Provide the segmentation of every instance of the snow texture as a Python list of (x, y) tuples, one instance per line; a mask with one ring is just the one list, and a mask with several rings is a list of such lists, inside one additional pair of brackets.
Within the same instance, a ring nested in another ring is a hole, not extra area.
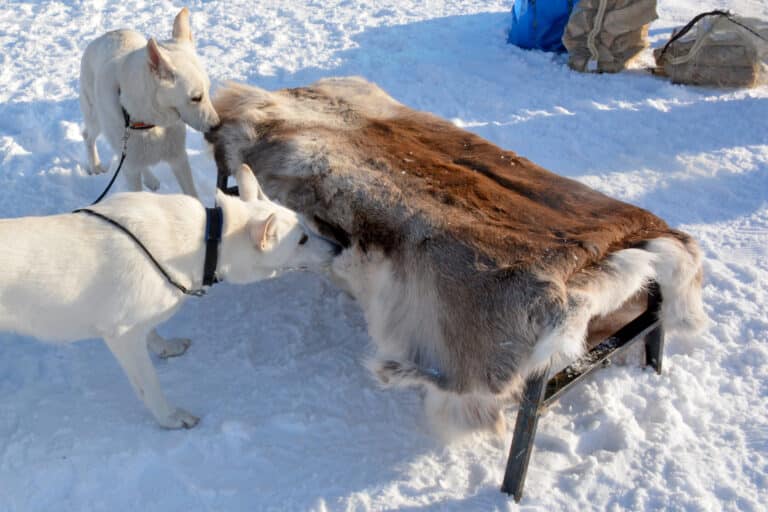
[[(706, 258), (705, 301), (713, 326), (699, 338), (668, 337), (663, 376), (643, 368), (635, 361), (602, 370), (541, 417), (523, 501), (518, 506), (499, 492), (511, 431), (501, 443), (481, 434), (444, 447), (426, 429), (418, 393), (379, 390), (362, 365), (369, 341), (359, 306), (324, 278), (302, 272), (246, 287), (219, 285), (202, 300), (191, 300), (160, 332), (193, 338), (193, 345), (183, 358), (155, 361), (164, 390), (174, 403), (202, 416), (201, 424), (189, 431), (163, 431), (135, 397), (115, 360), (100, 340), (55, 347), (9, 333), (0, 334), (0, 510), (4, 512), (60, 511), (443, 510), (764, 510), (768, 499), (768, 152), (768, 89), (724, 90), (675, 86), (640, 69), (652, 62), (648, 51), (634, 69), (617, 75), (584, 75), (569, 70), (564, 56), (522, 50), (505, 43), (511, 2), (498, 0), (428, 1), (405, 0), (191, 1), (193, 32), (213, 80), (234, 79), (272, 89), (306, 84), (325, 76), (357, 74), (378, 83), (398, 100), (414, 108), (431, 111), (563, 175), (650, 210), (699, 239)], [(0, 217), (61, 213), (90, 203), (110, 176), (87, 176), (77, 95), (79, 58), (87, 43), (107, 30), (129, 26), (148, 35), (168, 36), (179, 2), (134, 0), (67, 0), (47, 2), (0, 0)], [(768, 17), (765, 0), (659, 0), (660, 19), (650, 27), (652, 45), (661, 46), (671, 30), (701, 11), (723, 6), (743, 15)], [(196, 181), (209, 205), (212, 200), (216, 169), (199, 133), (190, 132), (188, 147)], [(160, 166), (161, 193), (179, 191), (169, 169)], [(99, 150), (107, 160), (112, 152), (102, 139)], [(514, 425), (515, 407), (508, 408), (507, 420)]]

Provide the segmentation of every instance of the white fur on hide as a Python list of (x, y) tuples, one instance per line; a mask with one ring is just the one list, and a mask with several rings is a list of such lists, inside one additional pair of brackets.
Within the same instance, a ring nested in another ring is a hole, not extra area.
[(312, 85), (271, 92), (245, 85), (230, 84), (218, 93), (215, 104), (223, 126), (205, 136), (213, 145), (220, 176), (230, 175), (242, 162), (250, 164), (267, 193), (304, 214), (348, 249), (334, 263), (335, 273), (361, 303), (376, 350), (366, 364), (384, 386), (417, 386), (425, 390), (427, 415), (438, 431), (497, 430), (503, 403), (520, 390), (528, 374), (584, 354), (586, 334), (599, 339), (633, 317), (643, 306), (643, 289), (651, 279), (659, 281), (663, 297), (662, 318), (667, 329), (695, 327), (703, 322), (700, 291), (701, 260), (694, 242), (647, 211), (614, 200), (571, 180), (553, 174), (512, 152), (504, 150), (440, 118), (397, 103), (379, 87), (356, 77), (323, 80)]
[(699, 249), (692, 240), (685, 246), (680, 241), (670, 238), (659, 238), (649, 241), (643, 249), (626, 249), (615, 252), (602, 264), (599, 272), (592, 270), (592, 276), (588, 283), (568, 290), (569, 306), (565, 320), (541, 338), (537, 343), (533, 355), (520, 373), (524, 376), (534, 374), (552, 366), (567, 364), (584, 354), (588, 325), (591, 318), (606, 315), (616, 310), (653, 280), (659, 282), (662, 298), (661, 320), (666, 331), (683, 330), (696, 332), (706, 326), (707, 318), (702, 305), (700, 287), (697, 281), (701, 278), (701, 258)]

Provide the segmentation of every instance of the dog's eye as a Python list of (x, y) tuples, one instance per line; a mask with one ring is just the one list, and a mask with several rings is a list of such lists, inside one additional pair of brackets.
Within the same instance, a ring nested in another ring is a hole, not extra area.
[(299, 245), (303, 245), (308, 241), (308, 237), (306, 233), (303, 233), (299, 241)]
[(202, 100), (203, 99), (203, 95), (201, 94), (197, 94), (199, 95), (192, 96), (190, 99), (191, 102), (196, 103), (200, 103)]

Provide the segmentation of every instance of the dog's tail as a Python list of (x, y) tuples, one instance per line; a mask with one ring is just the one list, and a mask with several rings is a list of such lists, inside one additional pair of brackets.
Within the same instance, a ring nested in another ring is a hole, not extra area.
[(662, 237), (646, 241), (637, 248), (626, 249), (615, 252), (597, 267), (574, 276), (567, 284), (567, 303), (564, 319), (538, 340), (531, 357), (520, 373), (524, 376), (541, 371), (549, 365), (556, 355), (570, 362), (584, 353), (588, 325), (591, 318), (606, 315), (615, 311), (654, 280), (659, 284), (662, 298), (661, 319), (665, 330), (695, 332), (704, 327), (707, 321), (701, 298), (702, 266), (701, 255), (696, 243), (690, 237), (684, 241), (673, 238)]

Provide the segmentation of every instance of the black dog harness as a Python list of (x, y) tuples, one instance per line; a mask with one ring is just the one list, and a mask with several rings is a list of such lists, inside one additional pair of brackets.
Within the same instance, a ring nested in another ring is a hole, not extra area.
[[(219, 248), (222, 236), (223, 224), (223, 213), (220, 207), (206, 208), (205, 251), (202, 286), (210, 286), (219, 282), (216, 272)], [(158, 261), (154, 257), (146, 246), (127, 228), (112, 218), (87, 208), (73, 210), (73, 213), (84, 213), (101, 219), (123, 232), (137, 244), (167, 281), (184, 294), (200, 297), (207, 292), (203, 287), (191, 290), (175, 281)]]

